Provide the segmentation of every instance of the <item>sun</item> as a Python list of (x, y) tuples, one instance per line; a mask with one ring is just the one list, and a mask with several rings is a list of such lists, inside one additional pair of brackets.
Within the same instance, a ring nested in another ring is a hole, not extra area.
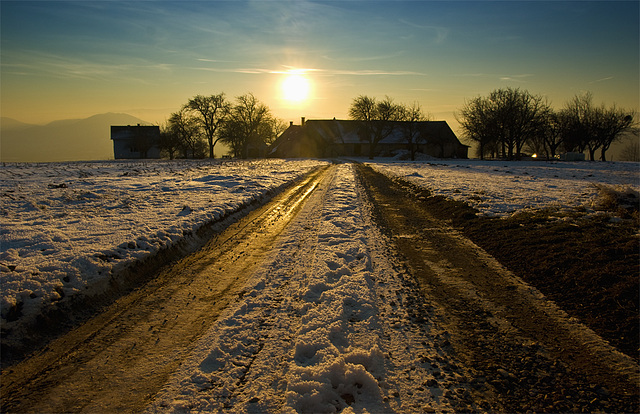
[(284, 74), (284, 78), (281, 83), (282, 98), (291, 103), (301, 103), (309, 99), (311, 90), (311, 81), (303, 72), (297, 71), (292, 71)]

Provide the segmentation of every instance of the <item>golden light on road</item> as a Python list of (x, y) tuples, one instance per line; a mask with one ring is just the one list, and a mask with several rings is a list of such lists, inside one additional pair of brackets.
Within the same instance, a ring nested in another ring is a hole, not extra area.
[(311, 91), (311, 80), (305, 75), (304, 71), (296, 70), (283, 73), (283, 78), (280, 85), (282, 96), (283, 99), (291, 103), (299, 104), (309, 99)]

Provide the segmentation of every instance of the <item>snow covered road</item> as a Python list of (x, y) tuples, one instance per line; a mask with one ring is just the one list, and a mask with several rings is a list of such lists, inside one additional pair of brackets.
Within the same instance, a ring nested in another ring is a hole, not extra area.
[[(150, 407), (150, 411), (221, 411), (229, 409), (235, 412), (305, 412), (309, 413), (342, 412), (407, 412), (441, 411), (461, 403), (457, 395), (464, 395), (465, 383), (463, 370), (452, 370), (451, 360), (441, 349), (444, 338), (430, 320), (429, 311), (409, 282), (393, 266), (382, 238), (365, 213), (350, 164), (342, 164), (335, 169), (306, 205), (268, 261), (251, 279), (246, 288), (246, 294), (209, 331), (200, 341), (196, 350)], [(417, 312), (423, 316), (419, 323), (411, 316)]]

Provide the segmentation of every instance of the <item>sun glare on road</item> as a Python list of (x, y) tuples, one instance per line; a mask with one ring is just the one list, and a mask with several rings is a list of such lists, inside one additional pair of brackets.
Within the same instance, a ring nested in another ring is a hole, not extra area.
[(311, 87), (311, 80), (305, 75), (303, 71), (290, 71), (285, 73), (284, 73), (281, 85), (282, 98), (291, 103), (301, 103), (305, 101), (310, 97)]

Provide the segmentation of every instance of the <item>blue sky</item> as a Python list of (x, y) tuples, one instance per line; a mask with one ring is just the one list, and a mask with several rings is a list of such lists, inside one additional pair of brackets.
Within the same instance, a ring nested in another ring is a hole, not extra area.
[[(545, 96), (558, 108), (575, 95), (590, 90), (596, 102), (638, 109), (640, 84), (639, 1), (533, 1), (326, 1), (178, 1), (83, 1), (71, 2), (1, 1), (1, 115), (32, 123), (89, 116), (101, 112), (126, 112), (151, 122), (161, 123), (193, 95), (224, 92), (231, 98), (251, 91), (282, 119), (345, 117), (351, 100), (358, 95), (390, 96), (399, 102), (418, 102), (436, 118), (455, 123), (453, 113), (469, 99), (501, 87), (517, 87)], [(310, 98), (294, 104), (283, 100), (278, 88), (284, 72), (292, 68), (305, 69), (312, 86)]]

